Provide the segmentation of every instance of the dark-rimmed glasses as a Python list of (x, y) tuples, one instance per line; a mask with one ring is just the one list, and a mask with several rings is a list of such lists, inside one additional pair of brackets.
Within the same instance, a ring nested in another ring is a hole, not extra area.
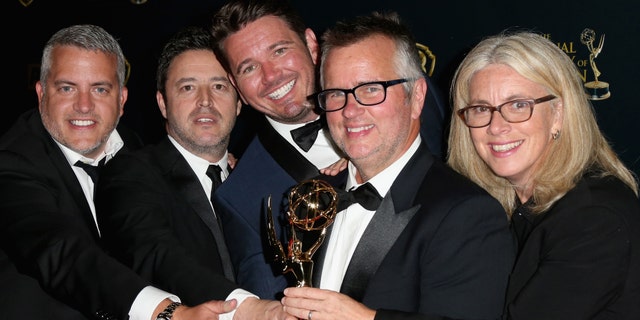
[(494, 112), (498, 111), (504, 120), (510, 123), (517, 123), (524, 122), (530, 119), (532, 115), (534, 106), (540, 103), (549, 101), (556, 98), (554, 95), (549, 95), (535, 99), (519, 99), (508, 101), (497, 106), (481, 105), (476, 105), (468, 106), (457, 111), (457, 115), (462, 119), (466, 126), (473, 128), (479, 128), (487, 126), (491, 123), (493, 114)]
[(385, 101), (386, 97), (386, 91), (388, 87), (392, 86), (413, 80), (413, 79), (403, 79), (369, 82), (361, 84), (351, 89), (327, 89), (310, 96), (310, 98), (315, 98), (320, 108), (327, 112), (337, 111), (343, 109), (347, 103), (347, 96), (350, 92), (359, 104), (366, 106), (371, 106), (379, 104)]

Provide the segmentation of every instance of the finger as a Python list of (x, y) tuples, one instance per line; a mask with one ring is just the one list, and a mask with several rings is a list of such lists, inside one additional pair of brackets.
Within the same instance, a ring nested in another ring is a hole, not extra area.
[(299, 319), (303, 320), (308, 318), (309, 311), (311, 311), (311, 310), (303, 308), (285, 306), (284, 305), (283, 310), (289, 314)]

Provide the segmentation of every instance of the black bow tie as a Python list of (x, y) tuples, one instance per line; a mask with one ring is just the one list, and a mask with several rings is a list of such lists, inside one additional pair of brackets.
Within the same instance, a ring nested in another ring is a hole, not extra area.
[(322, 127), (321, 117), (319, 119), (309, 123), (299, 128), (290, 131), (294, 141), (298, 146), (306, 152), (311, 148), (317, 138), (318, 132)]
[(377, 210), (381, 202), (382, 198), (374, 187), (368, 182), (355, 189), (349, 191), (341, 190), (336, 190), (338, 193), (339, 202), (338, 207), (338, 211), (342, 211), (354, 203), (359, 203), (363, 207), (368, 210)]
[(104, 165), (106, 158), (102, 158), (104, 159), (100, 160), (97, 166), (91, 165), (83, 162), (79, 160), (73, 165), (79, 167), (80, 167), (87, 173), (94, 183), (95, 184), (97, 184), (98, 178), (101, 170)]

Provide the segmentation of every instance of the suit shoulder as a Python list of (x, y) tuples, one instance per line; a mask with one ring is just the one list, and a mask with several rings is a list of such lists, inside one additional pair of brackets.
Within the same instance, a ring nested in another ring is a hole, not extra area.
[(424, 182), (433, 185), (433, 189), (438, 192), (445, 193), (457, 194), (461, 196), (466, 195), (490, 195), (484, 189), (463, 175), (457, 172), (441, 161), (434, 161), (434, 164), (427, 174), (427, 177)]

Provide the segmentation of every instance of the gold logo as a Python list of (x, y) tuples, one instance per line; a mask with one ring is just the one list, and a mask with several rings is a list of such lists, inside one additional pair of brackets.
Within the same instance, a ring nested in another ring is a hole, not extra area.
[(34, 0), (19, 0), (20, 3), (25, 7), (29, 6), (33, 1)]
[(125, 58), (125, 62), (126, 72), (124, 82), (125, 86), (127, 84), (131, 73), (131, 65), (128, 60), (128, 59)]
[(601, 73), (596, 65), (595, 60), (602, 50), (604, 42), (605, 36), (604, 34), (600, 36), (599, 42), (597, 47), (594, 47), (594, 43), (596, 36), (595, 31), (589, 28), (585, 28), (580, 35), (580, 41), (590, 50), (589, 60), (591, 68), (594, 74), (594, 81), (589, 81), (584, 84), (585, 89), (590, 100), (601, 100), (609, 98), (611, 94), (609, 89), (609, 85), (607, 82), (599, 81)]
[(435, 66), (436, 61), (436, 57), (429, 48), (429, 47), (419, 43), (416, 43), (419, 53), (421, 59), (422, 69), (428, 76), (432, 76)]

